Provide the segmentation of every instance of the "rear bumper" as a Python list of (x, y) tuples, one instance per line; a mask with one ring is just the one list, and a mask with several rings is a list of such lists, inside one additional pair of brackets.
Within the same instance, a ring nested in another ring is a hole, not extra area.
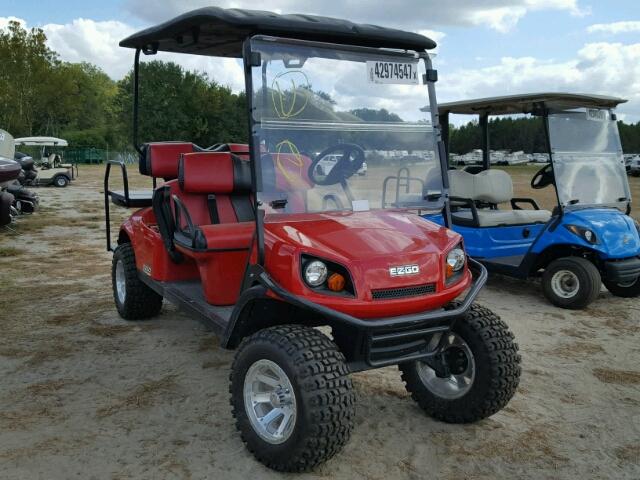
[(348, 336), (353, 339), (352, 352), (344, 352), (353, 371), (375, 368), (423, 359), (435, 354), (434, 345), (443, 333), (449, 331), (456, 320), (464, 316), (468, 311), (487, 280), (487, 270), (483, 265), (468, 257), (469, 267), (474, 275), (471, 286), (463, 299), (449, 306), (414, 314), (373, 319), (358, 318), (315, 303), (292, 294), (281, 287), (271, 279), (265, 271), (259, 268), (250, 273), (268, 290), (289, 303), (314, 312), (325, 318), (334, 328), (343, 329), (353, 333)]
[(619, 283), (628, 283), (633, 281), (640, 276), (640, 256), (616, 261), (611, 260), (604, 262), (604, 272), (608, 281)]

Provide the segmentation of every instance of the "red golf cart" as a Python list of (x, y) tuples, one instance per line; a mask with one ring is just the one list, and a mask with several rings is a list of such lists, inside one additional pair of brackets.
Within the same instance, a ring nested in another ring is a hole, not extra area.
[[(336, 19), (209, 7), (192, 12), (127, 38), (120, 45), (135, 49), (134, 142), (140, 153), (140, 172), (154, 179), (152, 192), (129, 192), (125, 165), (121, 165), (125, 191), (109, 189), (110, 165), (105, 177), (107, 248), (111, 250), (109, 203), (137, 209), (119, 230), (112, 271), (114, 298), (120, 316), (130, 321), (156, 316), (167, 299), (215, 330), (223, 347), (237, 350), (230, 377), (231, 403), (238, 430), (256, 458), (274, 470), (305, 471), (331, 457), (345, 445), (354, 426), (355, 396), (348, 373), (397, 364), (409, 392), (427, 414), (447, 422), (472, 422), (491, 415), (503, 408), (514, 394), (520, 375), (518, 348), (508, 327), (492, 312), (473, 303), (486, 279), (486, 269), (465, 255), (461, 237), (446, 227), (423, 221), (416, 212), (443, 211), (450, 218), (445, 157), (438, 127), (435, 87), (437, 75), (426, 52), (436, 44), (421, 35)], [(238, 58), (244, 61), (250, 144), (219, 144), (207, 149), (189, 142), (151, 142), (139, 146), (137, 127), (139, 56), (161, 51)], [(431, 103), (429, 113), (420, 112), (426, 98)], [(366, 175), (358, 174), (366, 162)]]

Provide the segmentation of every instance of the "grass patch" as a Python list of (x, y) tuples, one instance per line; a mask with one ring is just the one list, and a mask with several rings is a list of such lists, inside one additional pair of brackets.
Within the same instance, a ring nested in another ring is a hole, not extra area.
[(12, 247), (0, 247), (0, 258), (8, 258), (17, 256), (21, 254), (22, 250)]
[(129, 394), (111, 405), (98, 409), (96, 413), (99, 418), (107, 417), (119, 413), (120, 411), (151, 407), (160, 395), (174, 390), (176, 386), (176, 381), (177, 375), (171, 374), (160, 379), (146, 382), (138, 386)]
[(619, 370), (600, 368), (593, 369), (594, 376), (604, 383), (622, 385), (636, 385), (640, 384), (640, 372), (635, 371)]

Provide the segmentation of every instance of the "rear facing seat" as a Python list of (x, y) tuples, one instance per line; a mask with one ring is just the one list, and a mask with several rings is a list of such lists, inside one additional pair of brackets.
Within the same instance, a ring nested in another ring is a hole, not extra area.
[(162, 178), (166, 181), (172, 180), (178, 178), (178, 162), (181, 155), (185, 153), (189, 153), (201, 150), (197, 145), (187, 142), (154, 142), (144, 144), (140, 155), (139, 166), (139, 170), (142, 175), (149, 176), (156, 178)]
[[(454, 170), (449, 171), (451, 204), (459, 209), (451, 213), (454, 224), (479, 227), (489, 227), (519, 225), (523, 225), (548, 222), (551, 217), (551, 211), (537, 209), (537, 205), (533, 202), (535, 210), (527, 210), (517, 209), (516, 202), (524, 199), (513, 199), (513, 184), (509, 174), (501, 170), (495, 170), (489, 169), (476, 174), (472, 174), (464, 171)], [(497, 205), (512, 202), (513, 210), (498, 210)], [(478, 202), (491, 205), (495, 208), (476, 208)]]

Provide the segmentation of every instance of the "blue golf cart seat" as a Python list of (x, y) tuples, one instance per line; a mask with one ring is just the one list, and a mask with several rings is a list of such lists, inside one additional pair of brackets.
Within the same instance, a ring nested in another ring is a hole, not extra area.
[[(465, 171), (453, 170), (449, 171), (451, 204), (454, 208), (452, 215), (453, 224), (477, 227), (490, 227), (524, 225), (548, 222), (551, 217), (551, 212), (539, 209), (534, 200), (513, 197), (513, 183), (509, 174), (502, 170), (496, 170), (490, 169), (474, 174)], [(521, 209), (517, 203), (529, 203), (534, 209)], [(512, 209), (499, 209), (499, 205), (511, 203)]]

